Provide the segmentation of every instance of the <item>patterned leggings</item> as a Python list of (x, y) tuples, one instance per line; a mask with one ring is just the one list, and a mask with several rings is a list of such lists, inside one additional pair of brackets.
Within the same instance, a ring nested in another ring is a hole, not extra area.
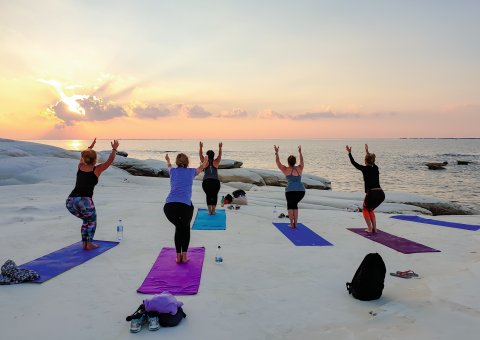
[(83, 221), (81, 228), (81, 236), (83, 242), (89, 242), (93, 241), (94, 236), (96, 228), (96, 212), (93, 200), (89, 197), (69, 197), (66, 201), (66, 208), (75, 216), (82, 219)]

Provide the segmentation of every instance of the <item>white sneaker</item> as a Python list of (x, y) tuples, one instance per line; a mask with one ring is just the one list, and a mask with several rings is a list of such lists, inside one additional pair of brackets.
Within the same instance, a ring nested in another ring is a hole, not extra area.
[(146, 319), (146, 317), (145, 315), (141, 315), (139, 318), (131, 319), (131, 323), (130, 330), (131, 333), (136, 333), (141, 331), (142, 326)]
[(159, 329), (160, 327), (159, 320), (158, 316), (148, 316), (148, 327), (149, 331), (155, 331)]

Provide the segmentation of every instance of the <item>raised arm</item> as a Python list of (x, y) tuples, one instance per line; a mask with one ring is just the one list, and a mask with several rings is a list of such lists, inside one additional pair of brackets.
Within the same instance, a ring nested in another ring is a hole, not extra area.
[(93, 141), (89, 147), (87, 148), (89, 149), (93, 149), (96, 143), (96, 136)]
[(299, 165), (298, 167), (303, 171), (304, 166), (303, 153), (302, 155), (301, 145), (298, 146), (299, 158)]
[(363, 167), (354, 160), (352, 155), (351, 152), (352, 147), (347, 145), (346, 148), (347, 153), (348, 151), (348, 155), (352, 165), (359, 170), (362, 171)]
[(286, 169), (286, 166), (282, 165), (279, 158), (279, 146), (274, 145), (275, 156), (276, 164), (280, 171), (282, 171), (282, 173), (284, 173)]
[(111, 142), (112, 149), (110, 154), (109, 157), (106, 162), (99, 164), (95, 169), (95, 174), (99, 177), (103, 171), (104, 171), (111, 165), (115, 158), (117, 149), (118, 149), (119, 144), (118, 140), (113, 140), (115, 141)]
[(168, 152), (165, 157), (165, 159), (167, 163), (167, 170), (170, 175), (171, 166), (172, 167), (169, 155), (168, 156)]
[(365, 150), (366, 154), (369, 154), (368, 144), (365, 144)]
[(199, 144), (199, 152), (200, 162), (204, 163), (202, 162), (204, 162), (203, 147), (203, 142), (200, 141)]
[(221, 141), (219, 144), (219, 148), (218, 155), (214, 161), (214, 165), (217, 169), (218, 168), (222, 157), (222, 150), (223, 144)]
[(204, 157), (204, 161), (200, 164), (200, 166), (196, 168), (196, 174), (195, 174), (196, 176), (202, 172), (205, 168), (209, 166), (209, 162), (208, 157)]

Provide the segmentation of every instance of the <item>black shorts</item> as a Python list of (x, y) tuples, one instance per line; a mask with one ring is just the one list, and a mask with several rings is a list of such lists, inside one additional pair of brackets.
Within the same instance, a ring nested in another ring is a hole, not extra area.
[(287, 202), (287, 209), (289, 210), (294, 209), (298, 209), (298, 203), (302, 200), (305, 195), (305, 191), (287, 191), (289, 192), (285, 192), (285, 194)]
[(369, 190), (366, 195), (364, 201), (364, 209), (371, 211), (378, 207), (385, 199), (385, 195), (383, 190), (381, 189), (375, 189), (373, 190)]

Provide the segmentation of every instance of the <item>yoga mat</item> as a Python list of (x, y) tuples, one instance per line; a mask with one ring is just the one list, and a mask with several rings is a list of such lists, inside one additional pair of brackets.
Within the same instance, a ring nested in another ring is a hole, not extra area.
[(442, 221), (432, 219), (424, 218), (419, 216), (413, 215), (394, 215), (396, 216), (391, 216), (391, 218), (408, 221), (420, 223), (429, 224), (446, 227), (461, 229), (473, 231), (476, 231), (480, 229), (480, 225), (472, 225), (452, 222)]
[(205, 247), (188, 248), (188, 255), (189, 261), (185, 263), (181, 263), (177, 264), (175, 261), (176, 257), (176, 252), (175, 248), (162, 248), (160, 253), (147, 276), (137, 292), (145, 294), (157, 294), (167, 290), (174, 295), (190, 295), (197, 294), (199, 288), (205, 252)]
[(364, 228), (346, 228), (349, 230), (375, 242), (377, 242), (393, 249), (404, 254), (418, 253), (433, 252), (440, 252), (440, 251), (426, 246), (409, 240), (404, 238), (399, 237), (379, 230), (376, 233), (372, 234), (367, 233)]
[(226, 217), (225, 210), (216, 210), (216, 215), (209, 215), (207, 209), (198, 209), (196, 217), (193, 225), (192, 230), (226, 230)]
[(304, 225), (300, 223), (297, 224), (297, 228), (290, 228), (288, 223), (273, 223), (273, 225), (279, 229), (289, 240), (297, 246), (332, 246), (333, 244), (324, 239), (310, 229)]
[(30, 269), (35, 271), (40, 275), (40, 279), (30, 282), (37, 283), (41, 283), (46, 281), (101, 254), (118, 245), (118, 242), (94, 240), (94, 243), (99, 245), (99, 247), (91, 250), (83, 250), (83, 243), (80, 241), (71, 245), (19, 266), (19, 268)]

